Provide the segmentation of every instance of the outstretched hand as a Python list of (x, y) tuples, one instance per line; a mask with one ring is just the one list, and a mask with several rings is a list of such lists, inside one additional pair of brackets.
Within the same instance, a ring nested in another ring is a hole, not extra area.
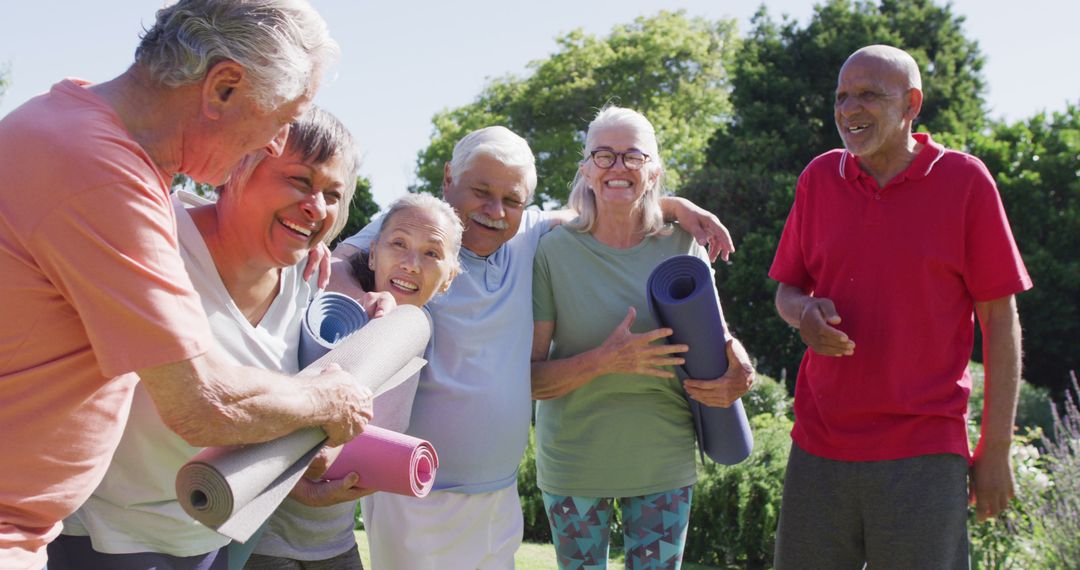
[(669, 328), (662, 328), (638, 334), (632, 333), (630, 329), (636, 317), (636, 308), (630, 307), (626, 316), (613, 331), (599, 348), (602, 357), (604, 373), (630, 373), (665, 378), (675, 378), (674, 373), (664, 367), (684, 364), (684, 359), (676, 354), (688, 351), (688, 346), (683, 344), (652, 344), (657, 340), (670, 336), (673, 331)]
[(735, 339), (730, 339), (726, 344), (726, 352), (729, 365), (725, 374), (718, 378), (711, 380), (703, 380), (689, 379), (684, 382), (684, 386), (689, 396), (707, 406), (727, 408), (733, 405), (735, 401), (749, 391), (755, 381), (755, 370), (748, 354), (740, 342)]
[(824, 356), (850, 356), (854, 354), (855, 344), (845, 333), (835, 328), (842, 320), (832, 301), (826, 298), (810, 297), (803, 308), (800, 318), (799, 327), (800, 337), (807, 346), (815, 352)]

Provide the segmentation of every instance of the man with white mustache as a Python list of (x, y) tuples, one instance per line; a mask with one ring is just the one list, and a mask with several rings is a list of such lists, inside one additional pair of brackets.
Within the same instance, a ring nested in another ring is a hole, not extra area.
[[(422, 570), (452, 568), (510, 568), (522, 539), (523, 521), (516, 485), (517, 469), (527, 444), (531, 415), (532, 272), (534, 256), (540, 237), (555, 225), (573, 217), (572, 212), (526, 210), (537, 184), (534, 157), (526, 141), (502, 126), (494, 126), (471, 132), (459, 141), (444, 171), (443, 198), (455, 208), (465, 225), (461, 254), (462, 271), (446, 294), (437, 296), (427, 305), (434, 321), (433, 347), (427, 356), (429, 364), (423, 369), (407, 433), (432, 442), (439, 453), (440, 465), (434, 490), (424, 499), (379, 493), (361, 500), (374, 568)], [(716, 256), (733, 252), (730, 236), (715, 216), (680, 198), (664, 198), (665, 216), (676, 219)], [(334, 257), (344, 260), (358, 249), (367, 249), (378, 220), (339, 246)], [(337, 284), (348, 273), (344, 263), (335, 260), (333, 278)], [(355, 289), (355, 283), (339, 283), (339, 290)]]
[[(794, 202), (769, 275), (780, 283), (775, 302), (780, 316), (798, 330), (807, 347), (796, 381), (794, 428), (776, 542), (775, 568), (858, 568), (864, 565), (903, 568), (968, 568), (967, 507), (970, 498), (981, 521), (1006, 509), (1014, 487), (1009, 457), (1020, 375), (1020, 330), (1014, 295), (1032, 287), (991, 175), (977, 158), (942, 147), (925, 133), (911, 133), (924, 99), (918, 65), (910, 55), (894, 47), (877, 45), (856, 50), (841, 67), (835, 94), (835, 122), (845, 147), (817, 156), (799, 177)], [(972, 457), (965, 418), (971, 381), (967, 368), (974, 338), (973, 311), (981, 324), (986, 382), (981, 437)]]

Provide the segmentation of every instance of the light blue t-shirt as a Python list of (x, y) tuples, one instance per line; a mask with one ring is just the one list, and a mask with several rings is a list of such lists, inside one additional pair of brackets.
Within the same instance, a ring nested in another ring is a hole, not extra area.
[[(422, 370), (407, 434), (432, 442), (441, 460), (433, 489), (473, 494), (500, 490), (516, 483), (517, 469), (526, 446), (531, 418), (532, 268), (539, 238), (553, 226), (539, 211), (524, 211), (518, 233), (491, 255), (483, 258), (463, 248), (460, 255), (462, 270), (445, 294), (435, 296), (427, 305), (434, 322), (434, 352), (425, 356), (430, 363)], [(373, 222), (343, 243), (366, 250), (382, 219)]]

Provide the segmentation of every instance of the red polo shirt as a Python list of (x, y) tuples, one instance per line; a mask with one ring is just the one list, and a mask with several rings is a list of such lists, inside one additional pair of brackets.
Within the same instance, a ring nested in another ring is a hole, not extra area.
[(769, 276), (776, 280), (833, 301), (843, 321), (838, 327), (857, 343), (853, 357), (826, 357), (807, 350), (800, 365), (795, 400), (796, 421), (792, 435), (798, 445), (811, 454), (844, 461), (886, 460), (940, 453), (969, 455), (965, 418), (971, 383), (967, 368), (974, 337), (974, 303), (1000, 298), (1029, 289), (1032, 285), (1016, 246), (996, 186), (984, 165), (976, 157), (942, 148), (925, 134), (914, 135), (924, 147), (909, 167), (883, 187), (859, 167), (858, 158), (843, 150), (833, 150), (814, 159), (799, 177), (796, 194)]

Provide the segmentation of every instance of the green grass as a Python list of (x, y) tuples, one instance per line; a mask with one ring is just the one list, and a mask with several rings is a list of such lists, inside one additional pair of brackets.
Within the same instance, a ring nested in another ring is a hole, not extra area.
[[(549, 544), (530, 543), (526, 542), (522, 544), (515, 556), (515, 564), (516, 570), (551, 570), (557, 568), (553, 545)], [(362, 561), (366, 570), (378, 570), (371, 567), (369, 549), (366, 534), (361, 530), (356, 532), (356, 536)], [(714, 567), (686, 563), (681, 567), (685, 570), (715, 570)], [(609, 568), (615, 570), (623, 566), (623, 559), (621, 555), (610, 559)]]

